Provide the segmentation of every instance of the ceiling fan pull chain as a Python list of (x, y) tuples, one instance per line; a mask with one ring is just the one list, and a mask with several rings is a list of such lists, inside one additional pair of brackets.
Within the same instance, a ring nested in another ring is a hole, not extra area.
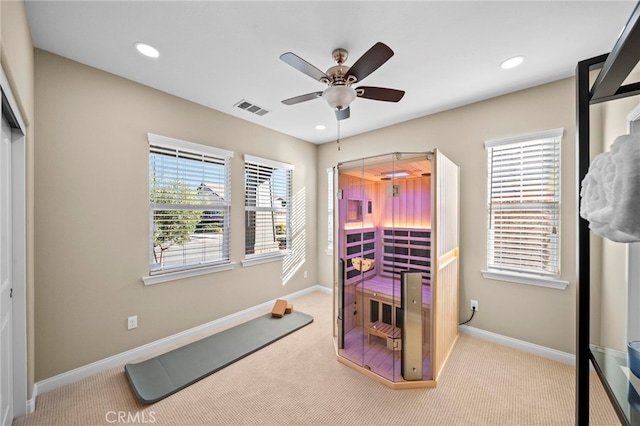
[(336, 120), (337, 122), (337, 143), (338, 151), (342, 150), (341, 149), (340, 144), (340, 120)]

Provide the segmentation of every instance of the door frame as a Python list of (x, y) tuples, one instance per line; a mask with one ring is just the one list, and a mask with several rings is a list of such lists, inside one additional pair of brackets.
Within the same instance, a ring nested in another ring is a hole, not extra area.
[(12, 260), (13, 316), (12, 320), (13, 348), (13, 418), (21, 417), (29, 413), (27, 383), (27, 312), (26, 281), (26, 136), (26, 127), (19, 108), (4, 70), (0, 64), (0, 86), (2, 98), (1, 114), (6, 116), (12, 128), (11, 140), (12, 194), (11, 198), (12, 230)]

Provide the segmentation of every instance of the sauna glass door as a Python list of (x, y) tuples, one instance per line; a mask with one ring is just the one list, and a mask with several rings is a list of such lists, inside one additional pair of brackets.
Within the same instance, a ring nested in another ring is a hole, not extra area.
[[(399, 382), (406, 380), (402, 375), (403, 348), (410, 348), (414, 360), (422, 358), (422, 365), (418, 369), (414, 364), (409, 380), (430, 380), (429, 350), (430, 342), (430, 270), (431, 256), (430, 243), (431, 195), (430, 162), (428, 153), (394, 153), (339, 164), (337, 176), (338, 198), (337, 202), (338, 244), (338, 262), (344, 265), (340, 281), (341, 304), (336, 311), (341, 313), (343, 340), (339, 346), (339, 356), (390, 381)], [(402, 275), (412, 272), (411, 310), (407, 310), (407, 301), (402, 299)], [(412, 331), (402, 329), (407, 318), (412, 318)]]

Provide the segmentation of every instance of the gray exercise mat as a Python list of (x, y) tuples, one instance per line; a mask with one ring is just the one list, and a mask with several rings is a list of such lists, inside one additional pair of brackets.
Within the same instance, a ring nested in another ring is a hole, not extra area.
[(138, 363), (125, 365), (125, 373), (136, 395), (141, 402), (148, 404), (156, 402), (178, 391), (285, 336), (311, 323), (314, 319), (310, 315), (295, 311), (280, 318), (273, 317), (270, 313), (158, 356)]

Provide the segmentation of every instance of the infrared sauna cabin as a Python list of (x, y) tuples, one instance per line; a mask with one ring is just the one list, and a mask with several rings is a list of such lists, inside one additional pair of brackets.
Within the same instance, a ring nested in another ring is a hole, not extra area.
[(334, 214), (335, 298), (336, 321), (334, 331), (339, 361), (394, 389), (432, 387), (436, 385), (438, 376), (458, 337), (458, 253), (459, 171), (456, 165), (436, 150), (422, 153), (395, 153), (341, 163), (335, 168), (334, 185), (336, 194)]

